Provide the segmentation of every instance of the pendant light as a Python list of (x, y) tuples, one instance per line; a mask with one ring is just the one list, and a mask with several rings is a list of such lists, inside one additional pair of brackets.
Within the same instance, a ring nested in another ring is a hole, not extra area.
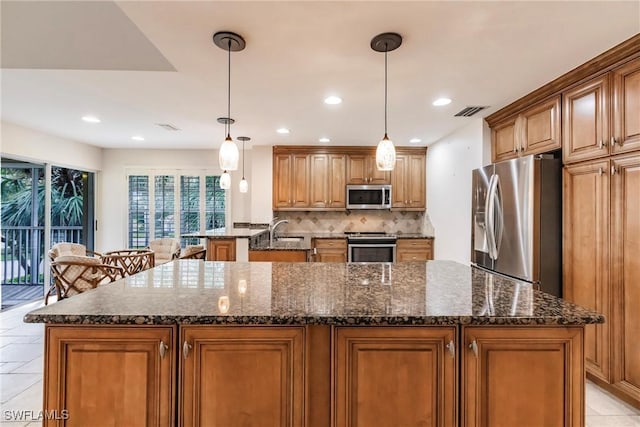
[(238, 166), (239, 153), (238, 148), (230, 136), (230, 125), (234, 122), (230, 114), (230, 98), (231, 52), (240, 51), (244, 49), (245, 45), (245, 41), (240, 35), (230, 32), (222, 31), (224, 32), (218, 32), (213, 35), (213, 41), (215, 45), (227, 51), (228, 55), (228, 90), (227, 117), (218, 119), (219, 122), (224, 122), (228, 127), (226, 137), (219, 150), (219, 165), (222, 170), (227, 171), (237, 170)]
[[(220, 177), (219, 184), (221, 189), (226, 190), (230, 189), (231, 185), (231, 177), (227, 170), (223, 170), (223, 174)], [(225, 117), (216, 119), (218, 122), (224, 124), (224, 133), (228, 135), (228, 126), (233, 123), (233, 119)]]
[(240, 136), (236, 139), (242, 141), (242, 179), (239, 184), (239, 191), (242, 193), (247, 193), (248, 191), (249, 186), (248, 182), (245, 178), (245, 142), (249, 142), (251, 138), (244, 136)]
[(396, 152), (393, 142), (389, 138), (387, 132), (387, 56), (388, 52), (395, 50), (402, 44), (402, 37), (396, 33), (383, 33), (374, 37), (371, 41), (371, 48), (375, 51), (380, 52), (384, 52), (385, 56), (385, 84), (384, 88), (385, 92), (384, 111), (384, 136), (377, 146), (376, 153), (376, 161), (377, 169), (383, 171), (390, 171), (394, 169), (396, 158)]

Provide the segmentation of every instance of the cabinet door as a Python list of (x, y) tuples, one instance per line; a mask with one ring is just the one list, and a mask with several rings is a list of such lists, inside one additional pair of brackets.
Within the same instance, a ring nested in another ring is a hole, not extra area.
[(612, 180), (612, 300), (616, 302), (613, 306), (614, 313), (612, 317), (614, 342), (613, 357), (613, 384), (640, 405), (640, 311), (637, 306), (640, 299), (640, 221), (640, 153), (633, 156), (617, 157), (612, 162), (614, 174)]
[(328, 155), (329, 161), (329, 173), (327, 178), (329, 189), (329, 208), (346, 208), (346, 156), (342, 154), (332, 154)]
[(255, 327), (245, 326), (205, 327), (191, 326), (181, 328), (181, 342), (183, 346), (180, 387), (181, 395), (180, 419), (183, 426), (235, 427), (250, 426), (286, 426), (295, 427), (303, 425), (304, 377), (304, 329), (300, 327)]
[(310, 178), (309, 206), (313, 208), (323, 208), (329, 205), (329, 190), (328, 186), (329, 182), (329, 159), (327, 154), (312, 154), (309, 156), (310, 162)]
[(350, 154), (347, 158), (347, 176), (346, 178), (347, 184), (367, 184), (369, 177), (367, 167), (366, 155), (360, 155)]
[(292, 157), (288, 154), (278, 154), (274, 156), (273, 191), (273, 209), (291, 207), (292, 193), (291, 189), (292, 181)]
[(455, 345), (455, 327), (395, 327), (391, 328), (379, 327), (337, 327), (335, 334), (335, 426), (340, 427), (451, 426), (456, 426), (456, 387), (457, 381), (455, 351), (451, 352), (446, 348), (448, 344)]
[(347, 262), (347, 243), (345, 239), (314, 239), (314, 250), (315, 254), (314, 259), (315, 262), (338, 262), (342, 263)]
[(497, 125), (492, 128), (492, 134), (491, 138), (492, 142), (492, 158), (494, 162), (511, 159), (517, 157), (518, 154), (516, 146), (516, 117), (512, 117)]
[(557, 96), (534, 107), (522, 113), (523, 125), (521, 142), (524, 155), (542, 153), (559, 149), (561, 148), (560, 102), (560, 96)]
[(405, 185), (405, 190), (406, 198), (408, 199), (407, 208), (420, 209), (424, 209), (426, 206), (426, 155), (408, 155), (408, 162), (407, 179)]
[(399, 154), (396, 158), (396, 163), (394, 169), (391, 174), (392, 196), (392, 208), (403, 208), (407, 206), (408, 200), (408, 195), (406, 194), (408, 169), (409, 169), (408, 156)]
[(208, 244), (207, 251), (207, 261), (236, 261), (235, 239), (208, 239), (207, 244)]
[[(563, 209), (563, 295), (565, 299), (603, 314), (610, 318), (609, 263), (609, 161), (603, 160), (565, 167), (563, 175), (564, 194)], [(585, 353), (587, 372), (609, 382), (609, 359), (610, 343), (609, 339), (610, 321), (603, 324), (585, 326)]]
[(620, 153), (640, 149), (640, 59), (636, 59), (613, 71), (613, 88), (614, 128), (612, 144), (612, 153)]
[(389, 171), (382, 171), (378, 170), (377, 166), (375, 152), (367, 157), (367, 164), (369, 179), (368, 184), (389, 184), (391, 181), (391, 175)]
[(583, 160), (587, 160), (605, 156), (609, 154), (609, 141), (610, 137), (609, 120), (610, 109), (609, 74), (601, 76), (562, 94), (563, 100), (563, 132), (562, 143), (564, 164)]
[(292, 172), (292, 177), (293, 181), (290, 183), (292, 190), (292, 197), (291, 206), (295, 208), (310, 207), (309, 198), (309, 156), (305, 154), (294, 154), (292, 157), (292, 163), (293, 167)]
[[(67, 411), (69, 418), (64, 422), (65, 426), (86, 426), (95, 425), (98, 419), (101, 425), (142, 426), (174, 426), (175, 370), (173, 327), (121, 327), (47, 326), (45, 334), (45, 355), (44, 404), (46, 410)], [(56, 420), (45, 420), (44, 425), (51, 426), (58, 425)]]
[(528, 327), (465, 327), (463, 331), (462, 358), (461, 427), (496, 426), (513, 426), (528, 427), (551, 426), (578, 427), (584, 426), (584, 369), (582, 347), (583, 327), (562, 328)]

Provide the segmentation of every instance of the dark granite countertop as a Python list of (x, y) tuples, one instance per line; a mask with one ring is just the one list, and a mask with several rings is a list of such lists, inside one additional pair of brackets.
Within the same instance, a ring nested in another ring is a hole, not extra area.
[(200, 260), (177, 260), (28, 313), (24, 322), (83, 324), (324, 324), (347, 325), (452, 325), (457, 324), (566, 325), (604, 322), (604, 316), (533, 289), (530, 284), (507, 279), (451, 261), (436, 261), (409, 263), (263, 263), (207, 262)]

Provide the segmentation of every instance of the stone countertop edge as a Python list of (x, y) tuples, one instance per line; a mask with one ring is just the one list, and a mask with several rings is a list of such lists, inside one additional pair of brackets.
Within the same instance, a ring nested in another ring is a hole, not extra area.
[(467, 326), (572, 326), (606, 322), (603, 315), (594, 315), (570, 317), (566, 316), (546, 317), (516, 317), (512, 318), (502, 317), (468, 316), (280, 316), (276, 317), (270, 316), (227, 315), (193, 316), (136, 315), (45, 315), (28, 313), (24, 317), (24, 323), (66, 324), (73, 325), (225, 325), (251, 325), (255, 326), (264, 325), (288, 325), (292, 326), (309, 325), (364, 326), (452, 326), (456, 325)]
[(264, 229), (253, 229), (231, 228), (223, 228), (217, 229), (208, 230), (202, 233), (190, 233), (181, 235), (182, 238), (199, 238), (218, 239), (241, 238), (250, 238), (252, 237), (268, 231)]

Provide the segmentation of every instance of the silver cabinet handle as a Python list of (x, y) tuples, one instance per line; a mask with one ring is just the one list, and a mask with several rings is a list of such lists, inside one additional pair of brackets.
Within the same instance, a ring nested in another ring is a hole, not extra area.
[(602, 167), (600, 167), (598, 172), (599, 176), (602, 176), (604, 172)]
[(477, 356), (478, 358), (478, 349), (476, 340), (472, 340), (472, 341), (469, 345), (469, 347), (473, 352), (476, 358)]
[[(613, 136), (611, 136), (610, 142), (612, 147), (614, 146), (616, 142), (616, 138)], [(623, 138), (620, 138), (619, 144), (621, 148), (623, 145)]]
[(615, 175), (615, 174), (617, 171), (616, 167), (613, 164), (611, 167), (611, 176)]
[(603, 149), (604, 145), (604, 144), (603, 140), (599, 140), (598, 144), (599, 148), (599, 149)]
[(452, 339), (446, 346), (446, 347), (449, 351), (451, 357), (454, 358), (455, 358), (455, 345)]
[(514, 146), (513, 153), (517, 153), (518, 151), (518, 147), (516, 146)]
[(164, 358), (167, 350), (168, 350), (168, 346), (162, 341), (161, 340), (159, 346), (159, 350), (160, 358), (162, 359)]
[(192, 347), (192, 345), (191, 345), (185, 340), (183, 344), (183, 357), (186, 359), (188, 356), (189, 352)]

